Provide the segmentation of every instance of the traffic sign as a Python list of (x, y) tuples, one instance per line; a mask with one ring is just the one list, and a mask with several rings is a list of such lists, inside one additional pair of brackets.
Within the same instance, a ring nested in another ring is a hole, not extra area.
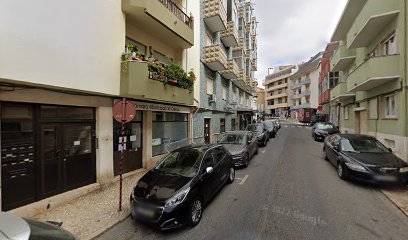
[(136, 114), (136, 108), (134, 104), (131, 101), (127, 100), (121, 100), (117, 102), (116, 102), (113, 107), (113, 116), (115, 119), (117, 121), (121, 123), (126, 123), (131, 122), (134, 118)]

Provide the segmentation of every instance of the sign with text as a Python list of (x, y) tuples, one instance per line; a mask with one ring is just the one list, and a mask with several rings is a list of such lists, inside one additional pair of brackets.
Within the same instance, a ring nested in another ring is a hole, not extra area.
[(167, 112), (186, 113), (190, 113), (190, 108), (181, 106), (169, 105), (153, 103), (144, 102), (134, 101), (133, 102), (136, 108), (136, 110), (143, 111), (152, 111)]

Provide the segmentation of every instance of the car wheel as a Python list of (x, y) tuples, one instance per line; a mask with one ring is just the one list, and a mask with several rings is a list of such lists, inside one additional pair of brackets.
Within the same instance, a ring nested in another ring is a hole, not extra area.
[(231, 166), (229, 171), (228, 180), (228, 181), (226, 182), (231, 183), (235, 180), (235, 171), (234, 167)]
[(340, 162), (338, 162), (337, 167), (337, 172), (340, 179), (345, 180), (347, 179), (347, 175), (344, 165)]
[(203, 209), (203, 202), (200, 197), (196, 197), (191, 203), (189, 208), (188, 221), (188, 225), (192, 227), (196, 226), (200, 221), (202, 217)]

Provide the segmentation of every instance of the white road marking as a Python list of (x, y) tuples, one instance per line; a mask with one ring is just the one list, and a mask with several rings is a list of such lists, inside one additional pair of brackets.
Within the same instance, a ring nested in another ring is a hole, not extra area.
[(239, 184), (239, 185), (243, 185), (248, 177), (250, 175), (245, 175), (245, 177), (243, 178)]

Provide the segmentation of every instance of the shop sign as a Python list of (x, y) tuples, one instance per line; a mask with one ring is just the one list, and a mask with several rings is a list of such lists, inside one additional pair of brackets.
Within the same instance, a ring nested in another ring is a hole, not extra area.
[(143, 102), (135, 101), (133, 102), (136, 108), (136, 110), (143, 111), (150, 111), (167, 112), (186, 113), (190, 113), (190, 108), (188, 107), (179, 106), (173, 105), (169, 105), (153, 103)]

